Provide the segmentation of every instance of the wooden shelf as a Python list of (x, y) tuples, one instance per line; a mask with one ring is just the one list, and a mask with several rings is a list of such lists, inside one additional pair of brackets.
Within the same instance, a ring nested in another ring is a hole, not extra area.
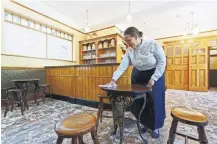
[(100, 62), (102, 63), (97, 63), (100, 64), (112, 64), (114, 62)]
[(110, 47), (106, 48), (98, 48), (98, 50), (103, 50), (117, 48), (115, 47)]
[[(96, 63), (100, 63), (105, 60), (109, 59), (114, 60), (115, 63), (119, 63), (121, 60), (122, 51), (120, 47), (122, 45), (118, 44), (123, 41), (122, 37), (121, 35), (116, 33), (117, 34), (113, 34), (100, 37), (87, 40), (79, 41), (80, 55), (80, 64), (91, 63), (87, 60), (96, 60)], [(87, 44), (92, 44), (90, 43), (95, 43), (95, 49), (93, 50), (87, 50), (84, 45)], [(96, 54), (96, 58), (93, 58), (83, 59), (83, 55), (84, 56), (89, 53), (87, 52)], [(109, 53), (113, 52), (114, 53), (117, 55), (113, 56), (108, 56), (104, 55), (107, 51), (111, 51)], [(106, 47), (104, 48), (98, 48), (103, 46), (103, 41), (108, 41), (108, 45), (104, 45)], [(114, 40), (114, 45), (113, 42), (111, 44), (111, 40)]]
[(107, 57), (98, 57), (98, 59), (102, 59), (111, 58), (116, 58), (116, 56), (109, 56)]
[(81, 59), (84, 60), (96, 60), (96, 58), (89, 58), (87, 59)]
[(210, 57), (217, 57), (217, 54), (213, 55), (210, 55)]
[(82, 52), (85, 52), (96, 51), (96, 49), (91, 49), (93, 50), (82, 50)]

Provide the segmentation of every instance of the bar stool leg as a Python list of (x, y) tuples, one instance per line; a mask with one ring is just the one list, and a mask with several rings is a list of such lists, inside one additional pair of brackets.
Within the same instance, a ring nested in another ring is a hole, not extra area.
[(101, 104), (101, 108), (100, 113), (101, 111), (100, 118), (100, 123), (102, 123), (102, 119), (103, 111), (103, 98), (100, 99), (102, 99), (101, 102), (102, 100)]
[(178, 121), (174, 119), (173, 118), (172, 124), (170, 130), (169, 137), (167, 143), (168, 144), (173, 144), (175, 140), (176, 133)]
[(51, 89), (50, 84), (48, 87), (50, 98), (53, 99), (51, 93)]
[(24, 115), (23, 110), (23, 99), (22, 92), (19, 92), (18, 96), (19, 98), (21, 111), (22, 115)]
[(63, 138), (64, 137), (58, 136), (56, 143), (57, 144), (62, 144)]
[(78, 139), (79, 140), (79, 144), (85, 144), (83, 141), (83, 136), (79, 136)]
[(91, 136), (93, 140), (94, 144), (100, 144), (98, 140), (96, 130), (94, 128), (91, 132)]
[(43, 90), (43, 102), (45, 103), (46, 90), (46, 87), (44, 87)]
[[(39, 104), (37, 101), (38, 88), (38, 87), (35, 86), (34, 93), (34, 100), (37, 105)], [(36, 94), (36, 92), (37, 92), (37, 93)]]
[(9, 95), (11, 98), (11, 112), (13, 112), (14, 104), (11, 92)]
[(72, 140), (72, 144), (78, 144), (78, 137), (73, 137)]
[(9, 101), (9, 96), (7, 90), (6, 93), (6, 97), (7, 95), (6, 102), (6, 106), (4, 114), (4, 116), (5, 118), (8, 111)]
[(101, 114), (102, 101), (103, 103), (102, 98), (100, 98), (100, 100), (98, 108), (97, 118), (96, 127), (96, 132), (98, 129), (99, 123), (99, 119), (103, 116), (101, 115), (102, 113)]
[(25, 100), (24, 98), (25, 107), (27, 108), (28, 111), (29, 109), (27, 96), (27, 89), (25, 87), (24, 92), (24, 96)]
[(208, 144), (208, 142), (205, 132), (204, 126), (198, 126), (197, 129), (198, 131), (200, 144)]

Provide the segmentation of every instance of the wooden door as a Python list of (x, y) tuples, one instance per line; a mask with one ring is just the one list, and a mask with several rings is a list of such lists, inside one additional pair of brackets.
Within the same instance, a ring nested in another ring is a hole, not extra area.
[(203, 41), (197, 41), (199, 42), (194, 42), (192, 45), (192, 47), (189, 52), (189, 90), (198, 91), (208, 91), (208, 48), (206, 47), (204, 47)]
[(184, 67), (183, 62), (182, 45), (178, 44), (177, 45), (176, 43), (173, 47), (174, 51), (173, 62), (172, 70), (173, 68), (173, 88), (176, 89), (183, 89), (183, 79), (184, 79), (183, 77), (184, 69), (186, 69), (186, 67)]
[(179, 89), (188, 90), (188, 52), (190, 45), (186, 44), (182, 44), (179, 42), (172, 42), (168, 44), (166, 44), (166, 46), (164, 48), (167, 60), (167, 65), (165, 75), (166, 86), (171, 89)]
[(173, 71), (173, 47), (172, 45), (168, 45), (164, 47), (165, 52), (167, 60), (167, 64), (165, 78), (166, 86), (169, 88), (173, 88), (173, 78), (174, 80)]

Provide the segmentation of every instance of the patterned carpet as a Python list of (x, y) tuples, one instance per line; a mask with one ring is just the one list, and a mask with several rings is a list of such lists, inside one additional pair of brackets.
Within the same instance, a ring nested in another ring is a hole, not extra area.
[[(8, 112), (7, 117), (3, 119), (3, 112), (2, 110), (1, 125), (1, 138), (2, 144), (55, 144), (57, 136), (54, 131), (54, 127), (55, 123), (66, 116), (70, 114), (85, 113), (92, 113), (96, 114), (97, 109), (92, 108), (84, 106), (72, 104), (58, 100), (46, 99), (46, 103), (40, 102), (40, 105), (30, 104), (30, 110), (26, 111), (23, 117), (18, 106), (13, 112)], [(203, 92), (194, 92), (178, 90), (167, 90), (166, 95), (166, 108), (167, 116), (164, 127), (160, 131), (160, 138), (155, 140), (151, 138), (149, 133), (145, 134), (150, 144), (166, 144), (168, 136), (171, 123), (170, 111), (174, 107), (183, 106), (200, 111), (207, 115), (209, 119), (209, 124), (206, 128), (206, 133), (210, 144), (217, 144), (217, 88), (205, 93)], [(108, 119), (104, 118), (99, 128), (98, 133), (99, 140), (101, 144), (115, 144), (119, 142), (119, 135), (114, 136), (110, 136), (112, 128), (112, 119)], [(135, 123), (129, 124), (130, 119), (126, 119), (126, 122), (124, 132), (125, 139), (124, 144), (141, 144), (142, 142), (138, 134), (137, 128)], [(191, 126), (179, 123), (178, 126), (178, 131), (182, 133), (188, 134), (192, 136), (197, 137), (196, 127)], [(89, 133), (83, 137), (85, 142), (91, 144), (93, 143)], [(181, 137), (177, 136), (175, 144), (183, 144), (185, 140)], [(70, 144), (71, 140), (66, 138), (62, 144)], [(126, 113), (126, 118), (133, 118), (132, 113)], [(189, 144), (198, 144), (198, 142), (190, 141), (189, 139)], [(109, 115), (112, 114), (109, 112), (105, 112)]]

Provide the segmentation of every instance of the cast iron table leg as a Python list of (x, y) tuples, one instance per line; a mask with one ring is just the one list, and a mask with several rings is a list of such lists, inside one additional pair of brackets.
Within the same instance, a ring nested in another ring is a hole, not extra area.
[(144, 102), (142, 108), (139, 113), (139, 115), (137, 119), (137, 126), (139, 133), (140, 136), (143, 141), (144, 144), (148, 144), (147, 140), (143, 138), (142, 134), (141, 133), (140, 121), (141, 115), (145, 107), (146, 103), (146, 96), (142, 99), (144, 99)]
[(125, 96), (111, 95), (109, 99), (111, 103), (112, 107), (113, 116), (114, 124), (114, 130), (113, 134), (116, 134), (117, 129), (118, 125), (120, 129), (120, 144), (123, 144), (124, 140), (123, 134), (124, 126), (124, 115), (127, 107), (132, 104), (132, 98), (129, 96)]

